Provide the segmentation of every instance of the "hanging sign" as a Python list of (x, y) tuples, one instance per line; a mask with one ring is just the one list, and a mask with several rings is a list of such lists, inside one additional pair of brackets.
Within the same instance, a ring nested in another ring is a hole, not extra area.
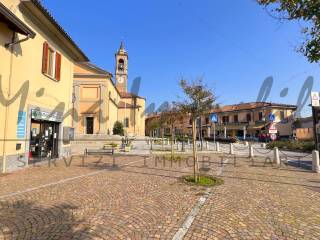
[(63, 114), (59, 112), (47, 112), (34, 109), (31, 111), (31, 115), (32, 119), (38, 120), (51, 121), (58, 122), (62, 122), (63, 120)]

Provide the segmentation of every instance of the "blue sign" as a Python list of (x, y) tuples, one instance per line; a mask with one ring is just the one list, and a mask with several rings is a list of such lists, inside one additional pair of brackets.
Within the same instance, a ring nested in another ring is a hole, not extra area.
[(17, 138), (21, 139), (27, 137), (25, 136), (26, 130), (26, 112), (20, 111), (18, 112), (17, 129)]
[(210, 119), (211, 121), (216, 123), (217, 121), (218, 123), (218, 117), (216, 113), (212, 113), (210, 116)]
[(269, 114), (269, 121), (273, 121), (271, 122), (275, 121), (275, 115), (273, 114)]

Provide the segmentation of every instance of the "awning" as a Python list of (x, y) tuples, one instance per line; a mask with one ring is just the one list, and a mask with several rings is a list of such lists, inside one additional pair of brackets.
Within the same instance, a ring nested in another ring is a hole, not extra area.
[(265, 123), (261, 124), (256, 124), (252, 126), (250, 126), (249, 125), (248, 130), (252, 129), (255, 130), (260, 130), (266, 127), (267, 129), (269, 124), (270, 123), (263, 124)]
[(34, 38), (36, 35), (37, 34), (33, 31), (24, 23), (17, 17), (7, 8), (0, 2), (0, 22), (3, 22), (8, 25), (9, 28), (14, 31), (18, 33), (22, 34), (31, 38)]

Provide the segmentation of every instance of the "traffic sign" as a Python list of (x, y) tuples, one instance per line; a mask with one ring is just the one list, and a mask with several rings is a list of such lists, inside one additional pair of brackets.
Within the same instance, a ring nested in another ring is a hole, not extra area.
[(269, 121), (273, 122), (274, 120), (275, 122), (275, 115), (271, 113), (269, 115)]
[(210, 116), (211, 121), (215, 123), (218, 122), (218, 117), (216, 113), (212, 113)]
[(275, 141), (277, 139), (277, 135), (275, 134), (271, 134), (270, 137), (271, 140)]
[(319, 92), (311, 92), (311, 105), (314, 107), (319, 107), (320, 105), (320, 99)]
[(278, 131), (275, 125), (273, 124), (271, 124), (269, 128), (269, 134), (277, 134)]

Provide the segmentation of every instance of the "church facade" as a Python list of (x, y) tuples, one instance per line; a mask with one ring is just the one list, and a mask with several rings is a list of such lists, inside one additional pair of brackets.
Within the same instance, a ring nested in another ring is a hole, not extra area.
[(139, 96), (135, 94), (128, 92), (128, 55), (122, 42), (119, 49), (115, 55), (116, 64), (115, 73), (115, 82), (113, 79), (113, 75), (109, 72), (102, 69), (90, 63), (77, 63), (74, 68), (73, 99), (73, 126), (75, 130), (75, 135), (79, 138), (91, 135), (113, 135), (113, 127), (116, 121), (122, 122), (124, 128), (125, 134), (129, 136), (145, 136), (145, 98)]

